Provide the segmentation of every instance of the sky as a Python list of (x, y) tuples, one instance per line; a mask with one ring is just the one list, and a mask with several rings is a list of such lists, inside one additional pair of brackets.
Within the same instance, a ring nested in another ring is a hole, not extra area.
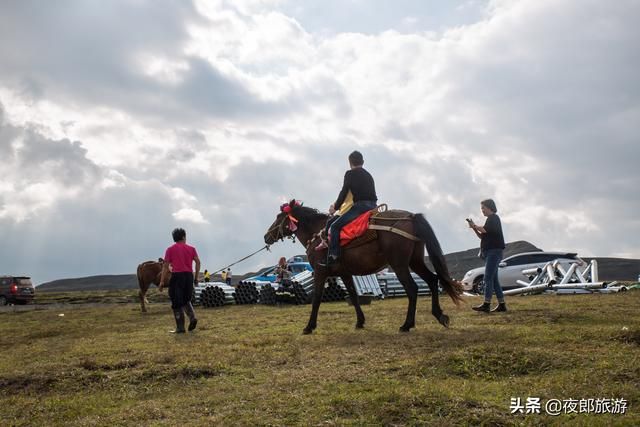
[[(62, 0), (54, 2), (26, 1), (0, 2), (0, 230), (0, 274), (27, 274), (37, 283), (63, 278), (134, 273), (139, 262), (163, 256), (174, 227), (186, 228), (188, 242), (197, 248), (204, 267), (213, 272), (264, 246), (263, 236), (283, 202), (293, 197), (325, 212), (338, 196), (350, 151), (360, 150), (375, 180), (379, 200), (393, 208), (425, 213), (446, 253), (478, 247), (478, 239), (466, 226), (465, 217), (483, 222), (478, 203), (485, 198), (495, 199), (507, 241), (526, 240), (545, 250), (577, 251), (580, 255), (640, 258), (640, 127), (640, 25), (640, 0), (557, 0), (232, 0), (189, 1), (175, 0)], [(235, 273), (249, 272), (305, 250), (300, 244), (285, 240), (232, 268)]]

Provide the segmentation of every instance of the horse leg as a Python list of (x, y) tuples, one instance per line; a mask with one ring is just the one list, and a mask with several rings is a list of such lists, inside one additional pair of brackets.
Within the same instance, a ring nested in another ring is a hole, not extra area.
[(311, 334), (317, 325), (317, 317), (323, 294), (325, 282), (327, 277), (326, 273), (318, 273), (318, 270), (314, 270), (314, 291), (312, 303), (312, 308), (309, 320), (307, 326), (303, 330), (303, 334)]
[(409, 301), (405, 323), (400, 328), (400, 332), (409, 332), (411, 328), (415, 327), (415, 316), (417, 301), (417, 293), (418, 288), (410, 273), (408, 266), (399, 267), (393, 266), (392, 267), (406, 292)]
[(350, 298), (353, 304), (357, 317), (356, 329), (364, 328), (365, 318), (364, 314), (360, 306), (358, 296), (355, 287), (352, 275), (345, 274), (340, 276), (347, 289)]
[(141, 306), (141, 310), (143, 313), (147, 312), (146, 305), (145, 306), (146, 298), (146, 293), (148, 289), (149, 285), (140, 284), (140, 286), (139, 297)]
[(414, 257), (411, 262), (410, 267), (415, 272), (428, 284), (431, 293), (432, 309), (432, 315), (445, 327), (449, 327), (449, 317), (444, 314), (439, 303), (438, 276), (429, 270), (423, 260), (422, 255), (419, 257)]

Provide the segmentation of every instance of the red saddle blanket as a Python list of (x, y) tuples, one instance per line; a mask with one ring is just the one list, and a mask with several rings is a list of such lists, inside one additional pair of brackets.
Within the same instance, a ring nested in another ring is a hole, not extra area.
[(346, 225), (341, 229), (340, 238), (340, 246), (345, 246), (358, 237), (362, 236), (368, 229), (369, 219), (372, 214), (372, 211), (367, 211), (359, 216), (355, 219)]

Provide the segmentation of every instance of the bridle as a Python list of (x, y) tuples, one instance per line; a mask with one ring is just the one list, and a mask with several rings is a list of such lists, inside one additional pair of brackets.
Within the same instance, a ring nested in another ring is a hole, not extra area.
[[(292, 213), (292, 208), (301, 207), (302, 203), (294, 199), (290, 202), (282, 205), (281, 204), (280, 211), (286, 215), (279, 224), (276, 224), (269, 228), (266, 234), (269, 235), (275, 229), (277, 229), (277, 233), (274, 238), (274, 242), (278, 240), (282, 241), (286, 238), (291, 238), (295, 243), (295, 234), (297, 227), (298, 219), (295, 218)], [(285, 233), (285, 224), (288, 218), (289, 224), (286, 228), (292, 233), (288, 235)]]
[(286, 235), (285, 232), (285, 224), (287, 219), (286, 215), (279, 223), (274, 225), (268, 230), (266, 234), (269, 235), (275, 230), (277, 230), (275, 237), (273, 238), (274, 242), (278, 240), (282, 241), (286, 238), (290, 238), (294, 240), (295, 240), (295, 235)]

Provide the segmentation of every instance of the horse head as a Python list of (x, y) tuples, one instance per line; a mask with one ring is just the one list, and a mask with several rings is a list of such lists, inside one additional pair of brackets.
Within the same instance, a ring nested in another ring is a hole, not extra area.
[(299, 201), (292, 199), (291, 201), (280, 206), (280, 213), (277, 215), (275, 220), (264, 235), (264, 240), (266, 244), (270, 245), (274, 243), (278, 240), (282, 240), (293, 235), (297, 229), (297, 220), (294, 215), (294, 210), (302, 205)]

